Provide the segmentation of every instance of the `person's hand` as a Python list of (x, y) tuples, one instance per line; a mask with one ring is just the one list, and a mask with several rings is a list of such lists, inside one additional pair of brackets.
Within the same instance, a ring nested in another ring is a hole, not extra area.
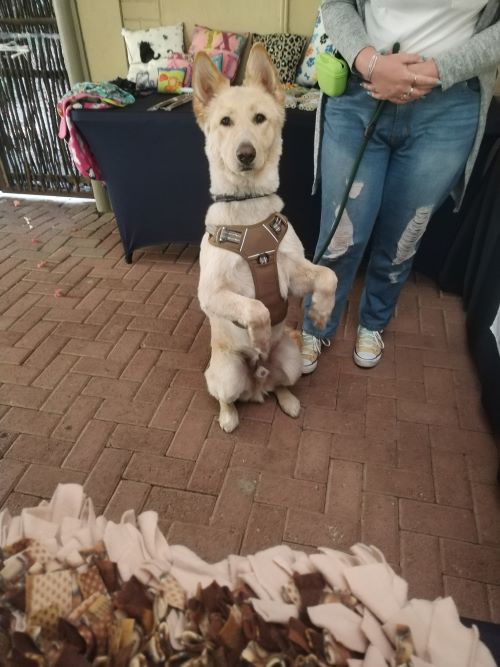
[[(419, 63), (409, 65), (408, 68), (413, 75), (417, 78), (417, 84), (418, 88), (423, 90), (427, 89), (425, 94), (428, 92), (439, 83), (439, 74), (438, 69), (434, 60), (430, 59)], [(432, 84), (426, 83), (426, 79), (423, 77), (429, 77), (436, 80), (438, 83)]]
[[(438, 85), (439, 81), (436, 75), (430, 75), (431, 71), (437, 74), (437, 68), (432, 70), (431, 61), (424, 62), (420, 55), (402, 52), (395, 54), (379, 55), (372, 73), (371, 82), (366, 81), (361, 84), (370, 95), (378, 100), (387, 100), (397, 104), (403, 104), (425, 96), (433, 86)], [(368, 77), (368, 65), (375, 51), (372, 47), (367, 47), (360, 52), (356, 58), (354, 63), (357, 70), (366, 78)], [(414, 72), (411, 68), (417, 68)]]

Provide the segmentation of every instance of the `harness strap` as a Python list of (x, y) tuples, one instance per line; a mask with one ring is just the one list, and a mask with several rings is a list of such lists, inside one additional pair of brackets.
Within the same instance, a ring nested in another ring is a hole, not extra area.
[(288, 308), (288, 301), (282, 297), (280, 291), (277, 264), (277, 254), (278, 248), (288, 228), (288, 220), (282, 214), (274, 213), (263, 221), (250, 226), (217, 226), (214, 233), (209, 236), (209, 242), (213, 245), (237, 253), (246, 260), (250, 269), (255, 289), (255, 298), (263, 303), (270, 312), (272, 326), (285, 320)]

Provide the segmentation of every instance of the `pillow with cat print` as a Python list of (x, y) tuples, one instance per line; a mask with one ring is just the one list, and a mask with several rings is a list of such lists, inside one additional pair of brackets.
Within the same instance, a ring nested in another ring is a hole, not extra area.
[(140, 88), (156, 88), (158, 77), (158, 68), (165, 65), (165, 59), (169, 58), (176, 53), (184, 53), (184, 42), (183, 23), (170, 26), (161, 26), (138, 30), (122, 29), (122, 35), (125, 39), (129, 68), (127, 79), (134, 82)]

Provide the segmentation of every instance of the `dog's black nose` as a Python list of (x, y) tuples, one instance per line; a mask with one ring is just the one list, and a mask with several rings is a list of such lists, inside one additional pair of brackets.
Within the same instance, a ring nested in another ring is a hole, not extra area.
[(256, 156), (256, 152), (254, 147), (249, 143), (241, 143), (237, 150), (237, 157), (240, 163), (245, 166), (250, 166), (254, 160)]

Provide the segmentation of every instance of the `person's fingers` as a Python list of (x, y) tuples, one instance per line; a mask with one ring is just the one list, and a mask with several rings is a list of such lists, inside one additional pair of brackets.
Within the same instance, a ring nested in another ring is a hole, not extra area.
[(412, 100), (416, 100), (420, 99), (424, 97), (428, 94), (428, 91), (416, 88), (415, 88), (412, 93), (410, 97), (410, 101)]
[(410, 72), (410, 76), (408, 78), (409, 83), (415, 88), (433, 88), (437, 86), (441, 83), (438, 78), (420, 74), (414, 74)]
[(431, 88), (409, 86), (402, 89), (396, 90), (393, 89), (389, 91), (383, 87), (379, 91), (377, 85), (372, 83), (363, 82), (359, 84), (370, 96), (376, 99), (385, 99), (397, 103), (405, 103), (417, 99), (419, 99), (430, 92)]
[(419, 54), (405, 53), (399, 53), (398, 56), (402, 63), (407, 65), (420, 63), (424, 61), (423, 60), (422, 58)]
[(426, 97), (425, 91), (421, 91), (415, 92), (410, 96), (402, 95), (389, 95), (391, 96), (384, 95), (377, 91), (370, 91), (366, 90), (367, 94), (374, 99), (378, 101), (383, 100), (399, 105), (403, 105), (413, 101), (418, 101)]

